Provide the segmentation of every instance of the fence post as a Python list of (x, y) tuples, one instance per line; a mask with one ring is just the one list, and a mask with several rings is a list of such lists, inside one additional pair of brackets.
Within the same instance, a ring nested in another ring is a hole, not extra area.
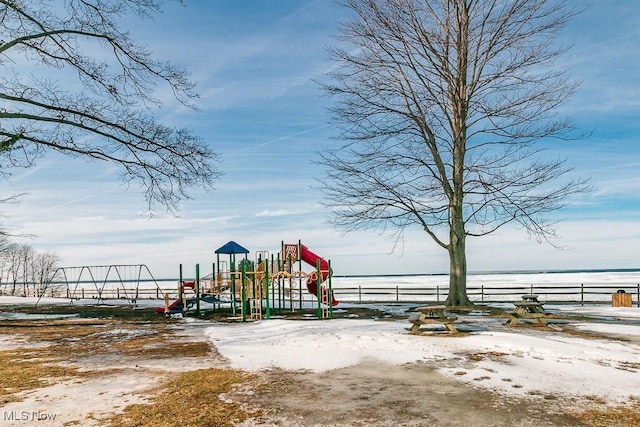
[(584, 306), (584, 285), (582, 282), (581, 287), (581, 306)]
[(396, 285), (396, 302), (399, 302), (399, 285)]
[(640, 284), (637, 284), (637, 307), (639, 307), (640, 309)]
[(358, 297), (359, 302), (362, 302), (362, 289), (360, 284), (358, 287), (358, 291), (359, 299)]
[(439, 285), (437, 285), (436, 288), (436, 294), (437, 302), (440, 302), (439, 289)]
[(534, 294), (533, 289), (533, 284), (530, 284), (530, 295), (533, 295)]
[(481, 302), (484, 302), (484, 286), (485, 285), (481, 284)]

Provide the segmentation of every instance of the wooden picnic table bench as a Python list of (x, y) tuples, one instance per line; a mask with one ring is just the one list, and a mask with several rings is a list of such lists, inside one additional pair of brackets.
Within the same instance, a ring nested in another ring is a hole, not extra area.
[(515, 304), (515, 308), (513, 312), (509, 313), (509, 318), (506, 323), (507, 325), (512, 326), (516, 324), (523, 319), (530, 319), (534, 321), (533, 324), (536, 325), (547, 326), (546, 317), (546, 313), (542, 305), (538, 300), (538, 296), (529, 294), (521, 296), (521, 302)]
[(443, 305), (434, 305), (432, 306), (425, 306), (416, 308), (417, 313), (413, 313), (408, 320), (412, 325), (410, 329), (410, 334), (419, 335), (421, 326), (427, 324), (436, 324), (443, 325), (446, 329), (448, 333), (458, 333), (458, 331), (452, 323), (456, 320), (458, 316), (446, 314), (445, 311), (447, 307)]

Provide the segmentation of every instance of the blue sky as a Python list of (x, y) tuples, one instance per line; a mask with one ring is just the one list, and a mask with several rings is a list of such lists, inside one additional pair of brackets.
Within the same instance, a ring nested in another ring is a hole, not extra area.
[[(168, 97), (160, 117), (168, 123), (191, 128), (222, 154), (224, 175), (213, 192), (191, 191), (193, 199), (182, 203), (179, 215), (149, 218), (141, 189), (124, 187), (117, 179), (118, 170), (112, 165), (62, 157), (53, 153), (41, 159), (33, 169), (18, 171), (10, 182), (3, 184), (3, 194), (26, 192), (19, 204), (3, 205), (3, 225), (14, 232), (34, 234), (35, 238), (24, 241), (37, 249), (57, 252), (65, 266), (117, 264), (147, 264), (156, 277), (176, 277), (180, 262), (188, 272), (199, 262), (207, 272), (215, 249), (232, 239), (253, 251), (277, 252), (281, 242), (302, 242), (319, 255), (331, 260), (336, 274), (439, 273), (448, 271), (448, 256), (419, 229), (406, 233), (404, 243), (393, 252), (394, 242), (374, 231), (342, 234), (326, 223), (327, 211), (320, 203), (320, 193), (311, 187), (323, 171), (317, 163), (317, 151), (336, 142), (326, 109), (331, 102), (314, 83), (332, 68), (324, 48), (335, 43), (340, 21), (346, 18), (348, 12), (330, 0), (199, 0), (186, 0), (186, 7), (168, 3), (154, 21), (131, 20), (131, 33), (159, 56), (189, 69), (200, 87), (199, 111), (186, 110)], [(471, 271), (527, 269), (640, 268), (640, 143), (640, 9), (635, 0), (595, 1), (567, 27), (561, 38), (574, 46), (561, 61), (582, 84), (577, 94), (563, 109), (589, 137), (581, 141), (551, 144), (550, 155), (567, 157), (576, 174), (591, 178), (594, 192), (574, 199), (568, 209), (558, 213), (561, 250), (529, 240), (524, 230), (507, 227), (488, 237), (468, 240), (468, 266)]]

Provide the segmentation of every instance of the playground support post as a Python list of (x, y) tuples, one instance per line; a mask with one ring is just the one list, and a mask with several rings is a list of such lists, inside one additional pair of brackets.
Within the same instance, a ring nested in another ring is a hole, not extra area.
[(327, 260), (328, 270), (328, 301), (329, 307), (328, 309), (329, 313), (329, 317), (333, 317), (333, 298), (332, 279), (332, 275), (331, 260)]
[(319, 259), (316, 262), (316, 285), (317, 307), (317, 313), (318, 319), (322, 319), (322, 295), (323, 295), (321, 287), (322, 278), (321, 273), (321, 263)]
[[(218, 299), (220, 299), (220, 294), (218, 291), (218, 287), (216, 284), (216, 263), (212, 261), (211, 266), (211, 290), (210, 288), (211, 295), (217, 295)], [(215, 305), (214, 303), (213, 308), (216, 308), (216, 303)], [(220, 308), (220, 303), (219, 305), (218, 303), (217, 308)]]
[(200, 281), (199, 264), (196, 264), (196, 279), (195, 284), (196, 304), (196, 316), (200, 316)]
[[(212, 272), (211, 285), (210, 283), (211, 289), (211, 294), (216, 296), (219, 301), (221, 298), (221, 292), (220, 287), (223, 285), (217, 281), (219, 272), (216, 271), (216, 268), (220, 268), (218, 264), (214, 262), (212, 265)], [(214, 308), (221, 309), (221, 303), (216, 304), (218, 305), (214, 304)]]
[(232, 255), (230, 262), (230, 281), (231, 297), (232, 315), (236, 317), (236, 306), (237, 302), (236, 295), (236, 284), (235, 260)]
[(270, 281), (269, 274), (269, 264), (268, 259), (265, 259), (264, 263), (265, 267), (264, 274), (263, 283), (265, 287), (265, 315), (266, 319), (270, 319), (270, 315), (269, 292), (269, 285)]
[(184, 297), (183, 280), (183, 267), (181, 263), (179, 266), (179, 275), (178, 292), (179, 300), (183, 307), (183, 311), (186, 310), (186, 301)]
[(246, 278), (245, 263), (241, 263), (241, 305), (242, 321), (245, 322), (246, 320), (246, 291), (245, 282)]
[[(222, 279), (220, 258), (219, 254), (216, 254), (216, 261), (214, 264), (213, 272), (214, 274), (213, 278), (214, 280), (214, 286), (217, 291), (219, 296), (220, 296), (222, 285)], [(218, 279), (219, 275), (221, 280), (219, 283)], [(233, 298), (231, 304), (233, 308)], [(216, 271), (216, 266), (218, 269), (217, 273)]]
[[(282, 287), (280, 284), (280, 276), (277, 276), (277, 283), (271, 288), (272, 296), (271, 294), (272, 301), (272, 305), (276, 308), (276, 286), (278, 290), (278, 313), (281, 314), (282, 308), (280, 301), (281, 299)], [(280, 264), (280, 254), (277, 254), (275, 257), (273, 253), (271, 256), (271, 264), (277, 271), (281, 271)], [(278, 264), (274, 264), (275, 261)]]
[[(298, 271), (302, 271), (302, 244), (300, 239), (298, 242)], [(298, 281), (299, 287), (299, 309), (302, 310), (303, 308), (302, 287), (302, 277), (300, 276)]]
[(135, 299), (133, 303), (134, 308), (135, 307), (137, 306), (137, 302), (139, 298), (139, 284), (141, 279), (142, 267), (141, 265), (138, 269), (137, 286), (136, 284), (135, 295)]

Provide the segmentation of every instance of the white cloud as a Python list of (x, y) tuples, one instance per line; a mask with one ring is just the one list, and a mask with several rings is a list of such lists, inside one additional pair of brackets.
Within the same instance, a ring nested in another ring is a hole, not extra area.
[(255, 217), (273, 217), (284, 216), (297, 215), (305, 213), (306, 211), (302, 209), (277, 209), (275, 210), (264, 210), (259, 212), (255, 214)]
[(595, 198), (604, 197), (621, 196), (639, 199), (640, 197), (640, 176), (635, 178), (631, 177), (605, 180), (601, 180), (597, 182), (594, 192), (592, 195)]

